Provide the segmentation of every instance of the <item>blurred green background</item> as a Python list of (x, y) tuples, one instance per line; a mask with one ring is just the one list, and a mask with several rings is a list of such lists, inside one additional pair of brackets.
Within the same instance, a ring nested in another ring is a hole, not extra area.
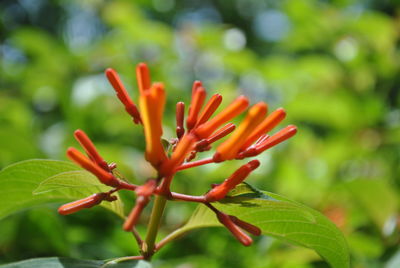
[[(223, 95), (225, 105), (239, 94), (248, 95), (253, 103), (262, 100), (268, 103), (271, 110), (283, 106), (289, 114), (283, 125), (296, 124), (300, 130), (294, 138), (260, 156), (263, 165), (246, 181), (257, 187), (283, 195), (321, 211), (333, 220), (345, 234), (351, 251), (353, 267), (400, 267), (400, 228), (399, 205), (400, 181), (400, 52), (399, 48), (400, 2), (395, 0), (370, 1), (354, 0), (230, 0), (197, 0), (187, 1), (165, 0), (113, 1), (97, 0), (73, 1), (59, 0), (1, 0), (0, 9), (0, 169), (14, 162), (32, 158), (66, 159), (65, 151), (68, 146), (77, 146), (72, 133), (77, 128), (83, 129), (93, 140), (106, 160), (117, 162), (121, 172), (133, 182), (143, 182), (150, 172), (142, 156), (144, 145), (141, 129), (134, 125), (115, 96), (103, 73), (108, 66), (117, 70), (134, 98), (138, 95), (135, 79), (135, 65), (142, 61), (148, 63), (154, 80), (165, 82), (168, 93), (168, 102), (164, 118), (164, 134), (166, 138), (174, 137), (174, 103), (189, 100), (192, 80), (202, 80), (210, 95), (217, 92)], [(90, 259), (101, 259), (136, 254), (137, 248), (132, 237), (121, 230), (122, 221), (100, 207), (69, 216), (60, 216), (56, 213), (57, 203), (12, 215), (0, 221), (0, 263), (42, 256), (66, 256)], [(269, 237), (258, 238), (252, 247), (244, 248), (223, 228), (196, 231), (166, 247), (155, 256), (154, 262), (160, 267), (327, 267), (313, 251), (282, 243)], [(182, 172), (174, 181), (173, 190), (194, 194), (205, 193), (210, 183), (219, 182), (241, 164), (240, 160)], [(194, 205), (170, 204), (167, 210), (162, 236), (180, 225), (189, 217)], [(143, 232), (147, 216), (145, 212), (139, 228)]]

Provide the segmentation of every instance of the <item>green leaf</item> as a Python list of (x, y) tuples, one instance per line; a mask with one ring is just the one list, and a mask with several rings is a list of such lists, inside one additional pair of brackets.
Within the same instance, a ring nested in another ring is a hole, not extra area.
[[(214, 206), (227, 214), (236, 216), (242, 220), (249, 222), (259, 227), (264, 235), (269, 235), (282, 240), (298, 245), (313, 249), (333, 267), (344, 268), (349, 266), (349, 256), (347, 244), (340, 230), (327, 218), (320, 213), (310, 208), (273, 193), (259, 191), (255, 189), (247, 184), (241, 184), (232, 191), (229, 196), (219, 202), (213, 203)], [(171, 240), (193, 229), (208, 227), (221, 226), (213, 212), (203, 205), (199, 205), (187, 223), (182, 227), (174, 232), (169, 236)]]
[(0, 265), (1, 268), (40, 268), (44, 267), (49, 268), (104, 268), (108, 267), (113, 268), (152, 268), (151, 264), (145, 261), (126, 261), (118, 263), (107, 263), (106, 261), (92, 260), (81, 260), (69, 258), (55, 257), (48, 258), (36, 258), (8, 264)]
[[(57, 202), (75, 200), (85, 197), (97, 192), (106, 191), (111, 188), (100, 184), (94, 176), (69, 162), (52, 160), (44, 160), (34, 159), (20, 162), (9, 166), (0, 171), (0, 195), (2, 198), (2, 203), (0, 207), (0, 219), (20, 210), (43, 204)], [(105, 201), (100, 205), (111, 210), (123, 218), (122, 202), (119, 199), (111, 203)]]

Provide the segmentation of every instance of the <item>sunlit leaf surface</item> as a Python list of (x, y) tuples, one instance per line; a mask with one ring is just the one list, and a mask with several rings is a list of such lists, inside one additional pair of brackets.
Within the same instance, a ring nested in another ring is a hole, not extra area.
[(40, 268), (44, 267), (53, 268), (98, 268), (102, 267), (125, 268), (151, 268), (150, 263), (143, 261), (129, 261), (117, 263), (113, 263), (107, 264), (107, 261), (91, 260), (83, 260), (68, 258), (64, 258), (53, 257), (49, 258), (43, 258), (31, 259), (4, 265), (0, 265), (1, 268)]
[[(4, 168), (0, 173), (0, 194), (2, 198), (0, 209), (0, 219), (12, 213), (38, 205), (57, 202), (74, 200), (88, 196), (94, 193), (110, 190), (110, 188), (99, 183), (94, 176), (71, 163), (62, 161), (48, 160), (30, 160), (17, 163)], [(100, 205), (109, 209), (119, 215), (123, 216), (122, 202), (118, 200), (113, 202), (104, 202)]]
[[(261, 228), (263, 234), (272, 236), (294, 244), (303, 246), (314, 250), (332, 266), (340, 268), (349, 267), (349, 255), (346, 242), (342, 234), (332, 222), (320, 213), (310, 208), (280, 196), (272, 193), (259, 191), (245, 184), (241, 184), (232, 192), (230, 196), (220, 202), (215, 203), (215, 207), (228, 214), (236, 216)], [(186, 225), (176, 231), (174, 235), (179, 235), (193, 229), (216, 226), (222, 226), (217, 220), (214, 213), (201, 204), (196, 210)]]

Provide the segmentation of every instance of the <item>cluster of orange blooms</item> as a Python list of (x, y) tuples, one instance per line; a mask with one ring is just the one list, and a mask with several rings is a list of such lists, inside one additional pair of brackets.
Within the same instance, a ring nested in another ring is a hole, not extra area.
[[(113, 171), (117, 165), (107, 163), (100, 155), (91, 141), (82, 130), (77, 130), (74, 135), (85, 151), (86, 156), (74, 148), (67, 149), (67, 156), (73, 161), (96, 176), (100, 182), (113, 188), (108, 192), (95, 194), (84, 199), (63, 205), (59, 209), (59, 213), (64, 215), (97, 205), (104, 201), (112, 202), (117, 198), (113, 193), (119, 190), (130, 190), (136, 193), (136, 204), (125, 221), (123, 229), (130, 232), (137, 223), (142, 211), (154, 195), (161, 195), (170, 200), (179, 200), (203, 203), (214, 211), (219, 221), (244, 245), (250, 245), (253, 241), (244, 231), (256, 235), (260, 235), (260, 229), (231, 215), (226, 214), (216, 209), (211, 203), (223, 199), (232, 189), (245, 180), (248, 175), (261, 164), (256, 160), (252, 160), (242, 166), (221, 183), (213, 185), (209, 191), (201, 196), (194, 196), (172, 192), (170, 188), (171, 182), (174, 176), (178, 171), (202, 165), (236, 159), (242, 159), (256, 156), (275, 145), (293, 136), (297, 131), (295, 126), (289, 125), (270, 137), (267, 133), (283, 120), (286, 114), (282, 107), (268, 114), (268, 107), (266, 103), (260, 102), (249, 108), (244, 119), (238, 127), (228, 122), (245, 111), (249, 105), (249, 100), (244, 96), (240, 96), (220, 112), (213, 116), (222, 101), (222, 96), (218, 94), (213, 95), (205, 104), (206, 92), (201, 82), (195, 80), (192, 90), (192, 96), (185, 125), (185, 105), (182, 101), (176, 104), (176, 130), (177, 138), (172, 140), (171, 150), (167, 151), (162, 142), (162, 120), (166, 99), (166, 92), (162, 83), (152, 83), (147, 65), (141, 62), (136, 68), (139, 93), (139, 109), (128, 94), (117, 73), (111, 69), (106, 70), (106, 76), (116, 92), (119, 99), (136, 124), (143, 126), (146, 143), (145, 159), (157, 170), (157, 177), (148, 179), (143, 185), (135, 185), (119, 178)], [(210, 150), (213, 143), (231, 134), (226, 140), (218, 145), (212, 157), (193, 161), (197, 153)]]

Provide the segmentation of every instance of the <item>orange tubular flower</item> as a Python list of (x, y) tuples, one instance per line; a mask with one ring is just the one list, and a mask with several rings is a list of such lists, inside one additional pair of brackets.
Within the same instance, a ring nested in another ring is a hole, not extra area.
[(206, 150), (209, 146), (210, 145), (216, 141), (224, 137), (234, 131), (236, 127), (234, 124), (230, 123), (229, 123), (223, 127), (215, 132), (215, 133), (208, 138), (202, 140), (197, 143), (195, 149), (198, 151), (202, 151)]
[(80, 200), (74, 201), (73, 202), (62, 205), (58, 210), (59, 214), (64, 215), (68, 215), (76, 212), (81, 210), (85, 208), (90, 208), (101, 203), (103, 200), (107, 198), (107, 194), (103, 193), (97, 193), (99, 194), (94, 194), (90, 196)]
[(219, 106), (221, 104), (222, 100), (222, 96), (219, 94), (214, 94), (207, 103), (199, 117), (196, 126), (198, 126), (204, 123), (209, 119)]
[(216, 153), (213, 158), (217, 162), (234, 159), (248, 136), (264, 118), (267, 112), (267, 106), (265, 103), (261, 102), (253, 106), (249, 111), (246, 117), (236, 130), (234, 132), (231, 137), (219, 146)]
[(195, 130), (195, 134), (197, 135), (199, 139), (203, 139), (209, 136), (220, 126), (238, 115), (244, 111), (248, 106), (249, 102), (247, 98), (243, 96), (240, 96), (235, 100), (225, 109), (210, 120), (205, 123), (201, 125)]
[(234, 188), (239, 184), (245, 180), (250, 173), (260, 165), (260, 162), (257, 160), (253, 160), (242, 166), (237, 170), (228, 178), (222, 183), (216, 186), (209, 191), (205, 196), (206, 201), (209, 202), (214, 202), (219, 200), (225, 197), (228, 192)]
[(286, 117), (286, 113), (284, 109), (282, 108), (278, 108), (261, 122), (247, 138), (243, 145), (241, 146), (241, 150), (244, 150), (254, 143), (259, 137), (273, 129), (276, 125), (277, 125)]
[(194, 91), (192, 98), (191, 104), (189, 110), (189, 114), (186, 123), (188, 131), (190, 130), (196, 125), (199, 112), (204, 102), (206, 96), (206, 92), (204, 88), (202, 87), (197, 87)]
[(232, 220), (229, 216), (223, 213), (216, 213), (217, 217), (219, 221), (220, 222), (234, 235), (237, 240), (245, 246), (250, 246), (253, 242), (251, 238), (238, 227)]
[(266, 140), (262, 143), (256, 146), (257, 152), (258, 154), (282, 142), (288, 139), (293, 136), (297, 133), (297, 127), (293, 125), (289, 125), (272, 136), (268, 139)]
[(145, 63), (139, 63), (136, 69), (137, 80), (139, 91), (141, 95), (144, 94), (145, 91), (149, 89), (151, 85), (151, 81), (149, 69)]
[(192, 88), (192, 96), (194, 95), (196, 90), (200, 87), (202, 87), (202, 82), (197, 80), (195, 81), (194, 82)]
[(136, 200), (136, 203), (134, 207), (127, 218), (123, 225), (123, 230), (128, 231), (132, 231), (133, 228), (136, 224), (140, 217), (141, 213), (146, 206), (150, 200), (151, 199), (147, 196), (138, 196)]
[(297, 130), (296, 126), (290, 125), (289, 125), (272, 136), (266, 139), (262, 142), (254, 146), (248, 147), (250, 148), (238, 154), (238, 158), (240, 159), (246, 157), (250, 157), (255, 156), (272, 147), (290, 138), (296, 134)]
[(106, 76), (116, 92), (117, 92), (117, 96), (123, 104), (125, 106), (125, 110), (131, 115), (135, 123), (137, 124), (141, 123), (141, 119), (140, 114), (136, 106), (132, 100), (129, 96), (125, 88), (118, 75), (113, 69), (109, 68), (105, 71)]
[(146, 158), (154, 167), (158, 167), (163, 162), (167, 159), (161, 140), (163, 132), (162, 129), (162, 117), (166, 98), (163, 84), (159, 83), (154, 83), (149, 89), (145, 89), (150, 78), (145, 76), (147, 68), (144, 68), (143, 65), (139, 65), (138, 72), (140, 74), (140, 78), (138, 78), (140, 91), (141, 93), (139, 101), (140, 110), (142, 117), (146, 142)]
[(230, 218), (236, 225), (245, 230), (249, 233), (253, 235), (257, 236), (261, 235), (261, 229), (256, 226), (253, 225), (247, 222), (243, 221), (236, 217), (231, 215), (229, 215)]
[(74, 132), (74, 135), (77, 140), (85, 150), (90, 159), (103, 169), (109, 173), (110, 169), (107, 163), (100, 155), (97, 151), (93, 143), (92, 142), (86, 134), (86, 133), (79, 129)]
[(103, 169), (95, 164), (89, 159), (75, 148), (70, 147), (67, 151), (67, 156), (73, 161), (83, 168), (95, 175), (99, 180), (102, 183), (112, 187), (118, 187), (120, 184), (119, 180), (110, 173), (107, 172)]
[(165, 162), (162, 166), (159, 172), (165, 176), (166, 176), (170, 175), (175, 172), (175, 168), (183, 162), (184, 160), (193, 149), (196, 141), (196, 136), (193, 136), (195, 135), (189, 133), (189, 134), (185, 135), (178, 144), (171, 156), (171, 158)]
[(176, 130), (177, 138), (180, 139), (184, 135), (185, 131), (183, 124), (184, 120), (184, 114), (185, 104), (182, 102), (178, 102), (176, 105)]

